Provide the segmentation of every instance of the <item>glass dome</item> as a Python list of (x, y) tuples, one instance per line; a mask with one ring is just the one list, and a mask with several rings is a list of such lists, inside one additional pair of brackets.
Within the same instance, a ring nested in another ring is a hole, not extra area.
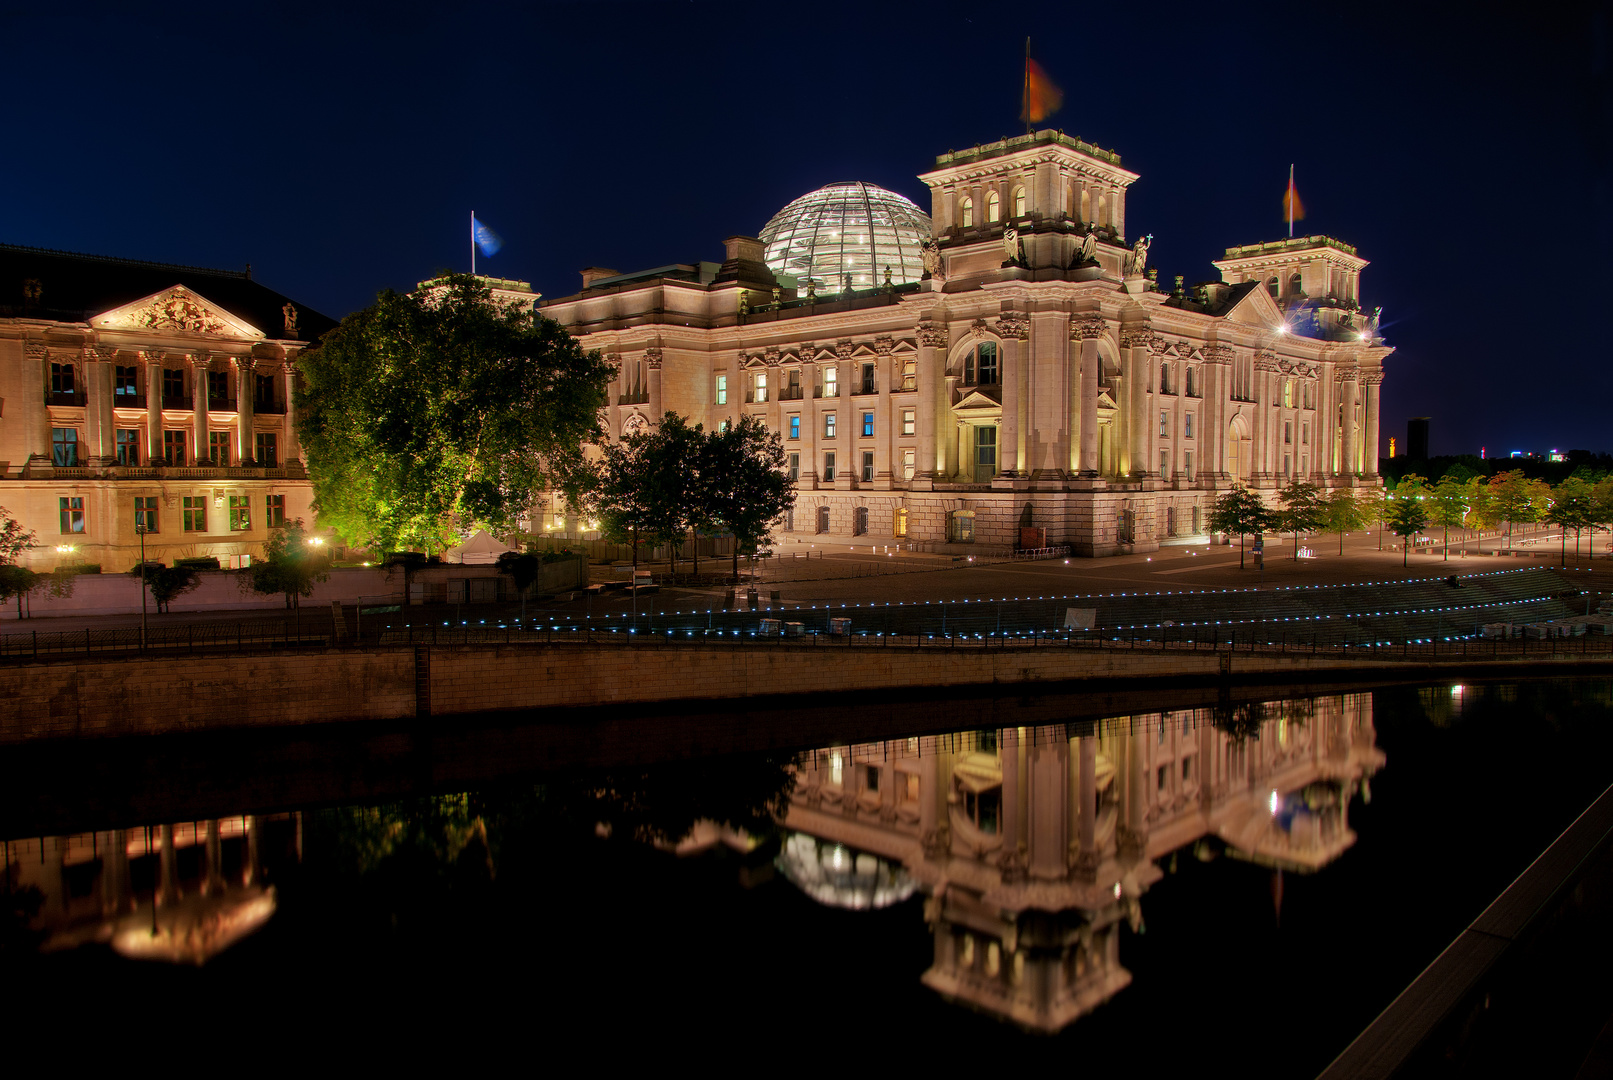
[(845, 286), (844, 275), (851, 275), (853, 288), (869, 288), (883, 284), (887, 266), (894, 285), (920, 281), (923, 274), (921, 244), (932, 236), (931, 219), (916, 204), (901, 195), (862, 181), (828, 185), (794, 200), (771, 219), (759, 234), (765, 246), (764, 262), (777, 274), (794, 276), (804, 292), (808, 278), (816, 281), (821, 291), (836, 292)]

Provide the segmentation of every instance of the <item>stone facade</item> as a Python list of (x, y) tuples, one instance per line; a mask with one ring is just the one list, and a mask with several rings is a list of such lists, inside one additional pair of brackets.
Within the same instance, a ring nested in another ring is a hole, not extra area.
[(1358, 303), (1361, 260), (1349, 246), (1323, 236), (1229, 248), (1217, 282), (1163, 292), (1146, 272), (1146, 241), (1125, 242), (1125, 194), (1138, 175), (1122, 169), (1117, 155), (1051, 130), (944, 155), (921, 179), (931, 190), (935, 240), (930, 273), (918, 283), (833, 292), (802, 288), (768, 268), (759, 239), (731, 237), (724, 262), (680, 264), (638, 274), (585, 272), (583, 291), (538, 306), (618, 367), (606, 424), (616, 438), (673, 411), (711, 427), (753, 414), (780, 433), (800, 486), (786, 534), (842, 542), (905, 542), (967, 550), (1014, 548), (1027, 534), (1090, 556), (1148, 551), (1173, 538), (1201, 536), (1213, 499), (1239, 482), (1269, 495), (1296, 477), (1328, 487), (1377, 486), (1378, 392), (1388, 349)]
[(178, 556), (216, 555), (225, 566), (260, 551), (269, 527), (280, 518), (312, 521), (311, 494), (294, 428), (293, 394), (298, 353), (332, 322), (251, 280), (250, 272), (205, 270), (0, 245), (0, 504), (37, 535), (37, 546), (22, 561), (40, 570), (66, 562), (100, 563), (107, 572), (127, 570), (138, 562), (137, 506), (147, 525), (145, 557), (166, 562)]

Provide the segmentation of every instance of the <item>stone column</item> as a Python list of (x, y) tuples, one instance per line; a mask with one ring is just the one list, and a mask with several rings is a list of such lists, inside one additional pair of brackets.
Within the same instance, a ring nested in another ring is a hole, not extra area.
[(209, 452), (208, 443), (209, 424), (208, 419), (208, 374), (211, 357), (208, 353), (200, 352), (191, 356), (193, 415), (193, 449), (192, 463), (198, 465), (206, 459)]
[(1145, 478), (1156, 471), (1152, 466), (1153, 426), (1151, 389), (1155, 384), (1154, 366), (1152, 360), (1155, 343), (1151, 332), (1143, 331), (1127, 335), (1121, 342), (1129, 354), (1128, 376), (1131, 408), (1129, 417), (1130, 437), (1128, 441), (1130, 460), (1129, 474), (1138, 478)]
[(174, 842), (174, 827), (170, 824), (160, 826), (160, 851), (159, 862), (160, 878), (158, 902), (159, 906), (167, 907), (177, 903), (179, 896), (177, 877), (177, 858)]
[(210, 818), (206, 823), (205, 844), (205, 855), (206, 863), (203, 890), (204, 895), (215, 895), (224, 892), (223, 872), (219, 820)]
[(999, 865), (1005, 879), (1011, 879), (1018, 867), (1018, 850), (1027, 841), (1022, 831), (1019, 812), (1022, 780), (1020, 773), (1023, 754), (1016, 727), (998, 730), (999, 757), (1002, 775), (1000, 832), (1002, 843)]
[(146, 438), (146, 451), (142, 465), (154, 465), (160, 462), (163, 454), (162, 435), (162, 395), (163, 361), (162, 353), (157, 351), (147, 351), (140, 354), (146, 369), (145, 385), (147, 410)]
[(255, 359), (250, 356), (231, 358), (236, 371), (237, 410), (236, 433), (236, 463), (243, 465), (255, 461), (254, 417), (255, 401)]
[(875, 365), (875, 383), (877, 394), (875, 409), (875, 438), (874, 451), (876, 455), (875, 482), (880, 489), (889, 489), (897, 466), (895, 462), (895, 443), (891, 391), (892, 384), (896, 377), (892, 355), (894, 340), (888, 337), (879, 337), (873, 342), (878, 358)]
[(48, 465), (51, 460), (51, 444), (49, 415), (46, 403), (49, 390), (49, 351), (44, 345), (30, 343), (25, 346), (21, 386), (23, 390), (21, 413), (27, 448), (27, 459)]
[(95, 467), (103, 467), (115, 462), (115, 432), (112, 409), (112, 363), (116, 355), (116, 349), (106, 346), (97, 346), (84, 351), (87, 390), (86, 413), (86, 463)]
[(915, 480), (933, 481), (943, 470), (939, 449), (938, 432), (945, 352), (949, 336), (946, 328), (924, 319), (917, 327), (918, 349), (917, 374), (917, 407), (918, 435)]
[(1342, 443), (1343, 466), (1341, 471), (1345, 476), (1352, 477), (1358, 472), (1357, 457), (1358, 441), (1355, 420), (1357, 397), (1356, 371), (1352, 368), (1341, 372), (1341, 391), (1340, 398), (1343, 410), (1342, 425), (1343, 438)]
[(1027, 830), (1029, 834), (1029, 869), (1032, 875), (1044, 879), (1064, 879), (1068, 870), (1068, 814), (1066, 800), (1068, 796), (1069, 746), (1065, 740), (1038, 740), (1037, 744), (1027, 749), (1030, 801)]
[(1262, 351), (1256, 353), (1254, 360), (1253, 419), (1251, 438), (1252, 463), (1250, 473), (1251, 486), (1261, 486), (1270, 480), (1273, 471), (1272, 462), (1274, 436), (1273, 414), (1275, 407), (1273, 374), (1277, 369), (1275, 354)]
[(296, 385), (295, 354), (288, 351), (283, 367), (285, 402), (285, 417), (279, 465), (288, 467), (294, 464), (301, 465), (301, 450), (296, 431), (295, 391)]
[(1078, 750), (1079, 845), (1076, 861), (1077, 874), (1089, 880), (1093, 879), (1099, 860), (1095, 836), (1097, 805), (1095, 780), (1097, 739), (1095, 735), (1077, 736)]
[(1097, 414), (1097, 402), (1101, 356), (1097, 340), (1107, 329), (1102, 317), (1088, 316), (1072, 323), (1072, 338), (1080, 339), (1079, 398), (1079, 474), (1084, 477), (1097, 477), (1099, 470), (1099, 438)]
[(645, 349), (645, 362), (647, 370), (649, 415), (652, 421), (658, 424), (664, 414), (662, 406), (662, 385), (661, 372), (663, 357), (662, 349), (658, 347)]
[(1382, 371), (1363, 372), (1361, 380), (1366, 386), (1366, 400), (1364, 414), (1364, 436), (1365, 458), (1363, 472), (1368, 479), (1378, 478), (1380, 426), (1380, 391), (1383, 375)]
[(1026, 395), (1024, 391), (1025, 341), (1029, 338), (1029, 321), (1015, 313), (1008, 313), (1000, 319), (996, 328), (1002, 340), (1001, 372), (1002, 411), (999, 438), (999, 474), (1005, 476), (1020, 476), (1025, 469), (1019, 448), (1023, 422), (1023, 412)]
[(1195, 440), (1198, 451), (1195, 464), (1197, 474), (1222, 479), (1227, 471), (1227, 446), (1231, 387), (1230, 377), (1233, 352), (1229, 345), (1205, 345), (1201, 351), (1205, 358), (1201, 391), (1203, 395), (1199, 431)]

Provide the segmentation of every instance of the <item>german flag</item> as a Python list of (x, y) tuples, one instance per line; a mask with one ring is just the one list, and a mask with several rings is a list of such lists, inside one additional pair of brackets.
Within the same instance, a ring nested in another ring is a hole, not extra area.
[(1035, 124), (1043, 121), (1062, 106), (1063, 92), (1030, 56), (1030, 41), (1027, 37), (1021, 114), (1020, 118), (1027, 126), (1027, 131)]
[(1303, 220), (1305, 216), (1305, 211), (1297, 193), (1294, 177), (1294, 168), (1291, 163), (1289, 183), (1283, 199), (1284, 209), (1289, 227), (1289, 236), (1293, 236), (1293, 224), (1295, 220)]

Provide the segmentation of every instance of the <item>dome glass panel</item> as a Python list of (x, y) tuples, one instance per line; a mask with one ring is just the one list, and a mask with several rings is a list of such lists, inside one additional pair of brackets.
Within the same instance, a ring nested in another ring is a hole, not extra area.
[(870, 288), (883, 284), (887, 266), (893, 284), (900, 285), (922, 280), (923, 271), (921, 244), (932, 236), (932, 221), (912, 200), (864, 181), (832, 184), (794, 200), (769, 221), (759, 234), (765, 248), (764, 260), (775, 273), (794, 276), (803, 291), (809, 278), (817, 282), (820, 291), (837, 291), (845, 286), (845, 275), (850, 275), (852, 288)]

